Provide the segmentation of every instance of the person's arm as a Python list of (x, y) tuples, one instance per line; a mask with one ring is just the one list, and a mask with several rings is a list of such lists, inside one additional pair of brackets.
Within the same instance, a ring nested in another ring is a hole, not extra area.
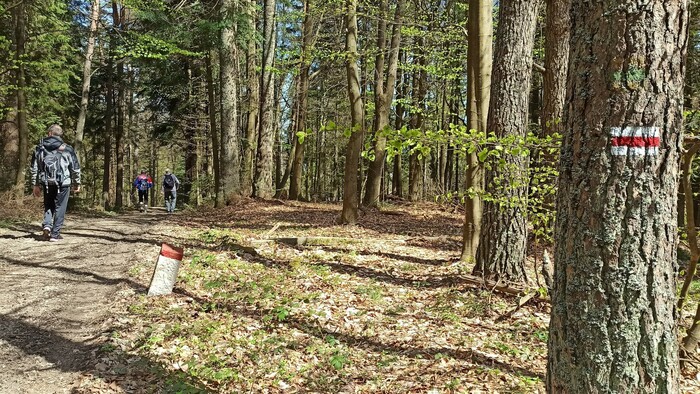
[(147, 180), (147, 189), (149, 189), (153, 187), (154, 186), (152, 178), (149, 176)]
[(33, 188), (33, 194), (37, 197), (39, 197), (41, 193), (41, 189), (39, 184), (38, 173), (38, 149), (35, 149), (32, 155), (30, 170), (31, 174), (31, 180)]

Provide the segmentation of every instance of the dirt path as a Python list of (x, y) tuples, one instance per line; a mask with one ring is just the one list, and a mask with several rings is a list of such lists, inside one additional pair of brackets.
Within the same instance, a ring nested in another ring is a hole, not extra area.
[(120, 291), (146, 291), (142, 285), (129, 280), (127, 272), (134, 262), (157, 257), (160, 243), (168, 235), (158, 233), (159, 224), (166, 216), (165, 210), (154, 210), (146, 214), (133, 213), (112, 218), (84, 218), (69, 214), (63, 232), (64, 240), (58, 244), (41, 240), (38, 221), (31, 226), (15, 226), (9, 229), (0, 229), (0, 393), (70, 393), (83, 371), (95, 369), (95, 349), (99, 347), (101, 335), (110, 328), (104, 325), (111, 303), (115, 302)]

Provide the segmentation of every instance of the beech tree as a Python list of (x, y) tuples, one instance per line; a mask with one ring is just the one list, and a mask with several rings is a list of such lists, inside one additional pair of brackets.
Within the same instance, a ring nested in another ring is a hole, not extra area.
[(556, 231), (555, 270), (549, 338), (547, 389), (549, 393), (679, 393), (678, 342), (674, 319), (677, 230), (677, 192), (683, 117), (683, 95), (688, 17), (686, 0), (627, 0), (614, 2), (574, 0), (571, 9), (571, 46), (564, 135), (561, 157)]
[(359, 202), (358, 189), (358, 169), (362, 144), (364, 117), (364, 108), (362, 96), (360, 90), (360, 75), (357, 63), (358, 58), (357, 45), (357, 0), (347, 0), (346, 5), (346, 60), (347, 86), (351, 115), (351, 124), (350, 137), (346, 148), (343, 189), (343, 208), (338, 222), (342, 224), (353, 224), (357, 223)]
[[(468, 28), (468, 61), (467, 65), (468, 73), (468, 116), (469, 128), (483, 132), (487, 132), (487, 127), (491, 80), (492, 57), (493, 5), (492, 0), (471, 0), (469, 5)], [(473, 196), (467, 196), (465, 202), (465, 222), (463, 230), (463, 244), (461, 260), (475, 260), (481, 229), (481, 222), (483, 214), (483, 202), (478, 194), (484, 188), (484, 175), (483, 168), (477, 157), (477, 153), (473, 152), (467, 156), (467, 189), (473, 189)]]

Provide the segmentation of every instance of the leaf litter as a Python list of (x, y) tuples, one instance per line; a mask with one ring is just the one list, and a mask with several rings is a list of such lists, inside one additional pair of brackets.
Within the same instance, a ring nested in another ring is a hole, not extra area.
[[(133, 392), (324, 393), (544, 393), (549, 305), (542, 302), (529, 303), (509, 315), (519, 298), (465, 285), (456, 279), (471, 272), (472, 266), (459, 261), (462, 215), (446, 212), (437, 204), (398, 206), (363, 212), (358, 226), (339, 226), (334, 223), (341, 210), (338, 205), (244, 200), (224, 210), (203, 210), (176, 217), (169, 233), (187, 248), (174, 294), (155, 298), (127, 291), (110, 323), (114, 327), (100, 353), (98, 368), (110, 371), (85, 377), (77, 393)], [(143, 261), (133, 272), (135, 282), (149, 283), (152, 261)], [(318, 237), (317, 241), (294, 246), (268, 239)]]

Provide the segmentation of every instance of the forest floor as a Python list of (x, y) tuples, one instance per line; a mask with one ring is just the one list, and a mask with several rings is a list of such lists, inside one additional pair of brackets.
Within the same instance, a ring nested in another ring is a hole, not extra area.
[[(536, 297), (515, 311), (520, 298), (475, 285), (469, 274), (472, 267), (458, 261), (462, 214), (434, 204), (390, 205), (363, 213), (360, 226), (336, 226), (340, 207), (332, 204), (305, 204), (292, 202), (244, 200), (223, 210), (201, 210), (167, 215), (162, 209), (113, 215), (69, 215), (61, 244), (39, 240), (39, 222), (0, 221), (0, 393), (197, 393), (204, 392), (295, 393), (544, 393), (549, 305)], [(162, 241), (184, 247), (185, 254), (173, 295), (150, 297), (145, 295)], [(684, 393), (700, 392), (694, 370), (683, 378)], [(533, 273), (531, 289), (539, 287)]]

